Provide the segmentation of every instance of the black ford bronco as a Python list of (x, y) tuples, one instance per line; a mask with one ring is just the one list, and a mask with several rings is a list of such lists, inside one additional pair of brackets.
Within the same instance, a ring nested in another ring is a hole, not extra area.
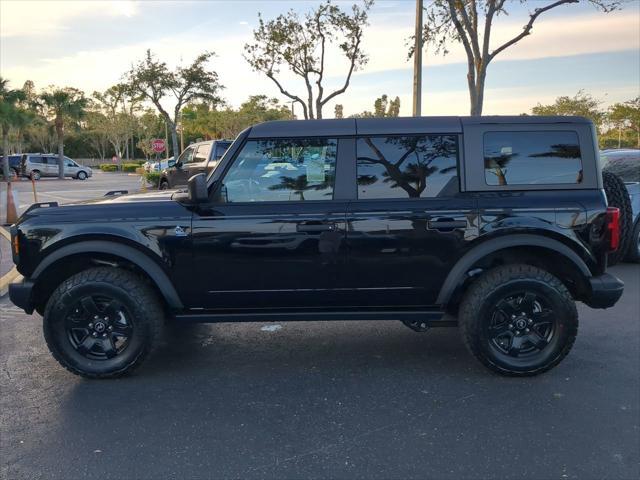
[(619, 243), (619, 210), (607, 207), (593, 124), (582, 117), (521, 117), (357, 119), (270, 122), (253, 126), (239, 135), (211, 174), (190, 177), (187, 190), (127, 195), (120, 191), (101, 199), (60, 206), (54, 203), (32, 205), (11, 229), (14, 261), (25, 279), (10, 286), (10, 298), (18, 307), (43, 314), (44, 336), (53, 356), (71, 372), (92, 378), (120, 376), (139, 365), (156, 344), (165, 323), (312, 320), (399, 320), (418, 333), (437, 326), (459, 326), (463, 341), (474, 356), (492, 371), (514, 376), (539, 374), (557, 365), (570, 351), (579, 328), (575, 300), (596, 308), (612, 307), (623, 293), (623, 282), (606, 272), (608, 255)]

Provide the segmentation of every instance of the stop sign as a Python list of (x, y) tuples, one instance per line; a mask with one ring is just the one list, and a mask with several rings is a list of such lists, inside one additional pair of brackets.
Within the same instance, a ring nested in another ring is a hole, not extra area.
[(160, 153), (164, 151), (165, 149), (165, 140), (163, 139), (153, 139), (151, 143), (152, 148), (155, 153)]

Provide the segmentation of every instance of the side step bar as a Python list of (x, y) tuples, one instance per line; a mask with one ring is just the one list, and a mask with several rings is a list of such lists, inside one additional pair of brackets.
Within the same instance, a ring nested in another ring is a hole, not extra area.
[(318, 311), (310, 312), (258, 312), (242, 313), (234, 312), (213, 312), (181, 313), (173, 316), (178, 321), (202, 323), (248, 322), (260, 322), (311, 321), (352, 321), (391, 320), (407, 322), (417, 321), (426, 323), (428, 327), (445, 326), (450, 327), (457, 326), (457, 321), (439, 311), (372, 311), (366, 312), (340, 311), (322, 312)]

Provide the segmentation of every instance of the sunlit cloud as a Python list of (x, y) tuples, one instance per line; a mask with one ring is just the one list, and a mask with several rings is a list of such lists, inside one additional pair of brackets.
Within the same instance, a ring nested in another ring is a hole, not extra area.
[(23, 1), (5, 1), (0, 1), (0, 37), (21, 36), (49, 36), (72, 28), (79, 17), (93, 17), (92, 22), (98, 16), (103, 18), (123, 16), (129, 18), (134, 16), (139, 12), (138, 2), (126, 0), (100, 1), (72, 1), (68, 0), (58, 1), (41, 0)]

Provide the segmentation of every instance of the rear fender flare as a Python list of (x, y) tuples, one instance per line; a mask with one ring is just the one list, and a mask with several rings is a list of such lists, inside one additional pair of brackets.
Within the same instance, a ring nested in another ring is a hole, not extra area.
[(439, 305), (445, 305), (449, 302), (459, 285), (463, 283), (467, 273), (475, 263), (490, 254), (500, 250), (521, 246), (525, 247), (529, 246), (546, 248), (554, 251), (562, 255), (572, 262), (586, 278), (592, 277), (591, 272), (582, 258), (573, 250), (559, 241), (546, 237), (534, 235), (518, 234), (488, 240), (473, 248), (462, 257), (458, 261), (449, 273), (442, 286), (436, 302)]

